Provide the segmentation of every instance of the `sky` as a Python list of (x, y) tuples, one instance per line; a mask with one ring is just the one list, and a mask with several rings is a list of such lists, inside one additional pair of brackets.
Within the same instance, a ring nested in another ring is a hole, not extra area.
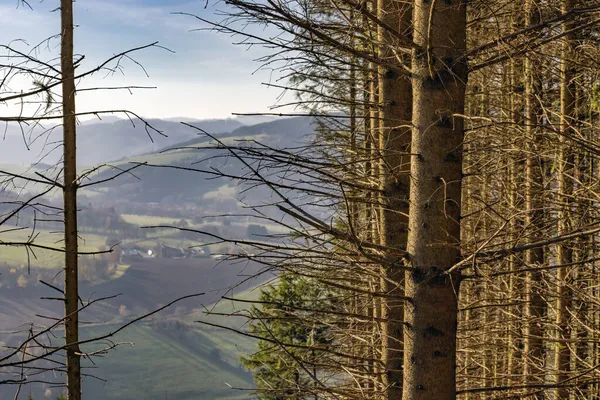
[[(113, 109), (128, 109), (148, 118), (172, 118), (181, 117), (198, 119), (230, 117), (234, 113), (269, 112), (269, 107), (277, 103), (281, 90), (263, 85), (278, 78), (278, 73), (262, 67), (255, 59), (267, 53), (265, 49), (232, 44), (240, 39), (206, 30), (192, 31), (208, 25), (192, 17), (173, 14), (178, 12), (191, 13), (217, 22), (222, 18), (215, 14), (215, 10), (224, 10), (224, 6), (213, 0), (206, 1), (174, 0), (78, 0), (74, 3), (75, 35), (75, 52), (86, 56), (79, 67), (79, 72), (92, 68), (104, 60), (120, 52), (157, 41), (171, 51), (158, 48), (150, 48), (136, 53), (132, 56), (145, 70), (130, 60), (123, 61), (123, 73), (99, 73), (78, 83), (78, 88), (129, 86), (151, 86), (157, 89), (136, 89), (132, 94), (124, 90), (84, 91), (79, 93), (77, 99), (77, 112)], [(29, 0), (32, 10), (20, 4), (19, 0), (0, 0), (0, 44), (9, 44), (23, 51), (30, 51), (37, 44), (60, 31), (59, 12), (51, 12), (59, 6), (59, 0)], [(40, 59), (51, 59), (58, 54), (59, 42), (55, 39), (35, 53)], [(29, 90), (33, 85), (30, 78), (11, 82), (11, 90)], [(5, 106), (0, 115), (4, 116), (13, 112)]]

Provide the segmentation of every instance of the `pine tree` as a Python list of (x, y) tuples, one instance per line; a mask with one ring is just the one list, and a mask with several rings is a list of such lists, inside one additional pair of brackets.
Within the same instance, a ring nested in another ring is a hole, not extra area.
[[(251, 312), (253, 319), (250, 328), (251, 333), (262, 338), (258, 343), (258, 351), (247, 357), (241, 357), (242, 364), (253, 372), (260, 400), (305, 399), (315, 385), (319, 374), (316, 364), (320, 353), (319, 348), (330, 343), (329, 330), (325, 323), (312, 319), (310, 309), (324, 310), (328, 301), (328, 295), (323, 287), (312, 280), (284, 273), (279, 278), (277, 283), (262, 290), (259, 300), (260, 306), (253, 306)], [(318, 398), (315, 392), (314, 398)]]

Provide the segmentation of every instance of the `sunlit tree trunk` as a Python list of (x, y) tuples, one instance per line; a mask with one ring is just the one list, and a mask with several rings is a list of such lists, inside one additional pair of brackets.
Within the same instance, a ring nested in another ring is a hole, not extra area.
[(439, 1), (415, 0), (414, 5), (414, 42), (419, 48), (413, 51), (412, 65), (413, 75), (413, 121), (410, 199), (409, 229), (407, 246), (408, 258), (412, 271), (406, 275), (406, 294), (411, 300), (406, 306), (406, 315), (403, 400), (427, 399), (445, 400), (456, 398), (456, 341), (458, 298), (460, 273), (447, 271), (460, 259), (460, 232), (463, 124), (467, 67), (463, 57), (466, 45), (466, 1)]
[[(540, 239), (539, 229), (543, 219), (543, 213), (540, 201), (542, 182), (543, 178), (542, 174), (539, 141), (538, 119), (540, 114), (538, 94), (539, 90), (536, 80), (536, 64), (534, 60), (535, 55), (530, 53), (525, 57), (525, 142), (527, 147), (525, 171), (525, 205), (526, 213), (525, 222), (526, 228), (529, 232), (529, 241), (534, 242)], [(525, 283), (526, 300), (525, 313), (526, 319), (524, 331), (523, 366), (524, 383), (539, 383), (544, 372), (542, 368), (544, 360), (543, 343), (542, 339), (543, 333), (542, 322), (544, 316), (545, 304), (540, 292), (541, 272), (537, 271), (526, 272)], [(525, 251), (525, 264), (532, 268), (539, 267), (544, 261), (544, 254), (542, 246)], [(525, 4), (525, 16), (526, 24), (530, 26), (539, 23), (540, 19), (536, 0), (527, 0)]]
[[(557, 232), (559, 236), (569, 232), (569, 221), (572, 217), (569, 205), (572, 193), (573, 155), (568, 137), (573, 136), (572, 125), (575, 119), (575, 87), (574, 83), (573, 46), (574, 34), (568, 33), (562, 38), (562, 50), (560, 72), (560, 105), (561, 109), (558, 165), (558, 200), (560, 204)], [(559, 268), (557, 272), (557, 284), (556, 339), (554, 358), (554, 364), (556, 371), (556, 383), (563, 381), (568, 377), (569, 365), (569, 347), (565, 340), (571, 338), (568, 310), (571, 299), (567, 289), (569, 268)], [(557, 247), (557, 264), (568, 264), (573, 261), (571, 243), (567, 241), (559, 243)], [(566, 13), (574, 7), (574, 0), (562, 0), (562, 12)], [(568, 398), (568, 389), (560, 386), (556, 391), (557, 398)], [(566, 21), (563, 25), (563, 32), (569, 32), (573, 28), (573, 24)]]

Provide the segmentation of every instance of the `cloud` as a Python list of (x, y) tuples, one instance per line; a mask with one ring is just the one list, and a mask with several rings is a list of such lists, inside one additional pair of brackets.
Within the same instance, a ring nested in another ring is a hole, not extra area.
[(228, 200), (236, 200), (237, 191), (237, 187), (226, 185), (222, 185), (218, 189), (214, 191), (208, 192), (203, 195), (203, 199), (210, 200), (217, 200), (221, 201)]
[(166, 27), (164, 23), (165, 17), (169, 14), (166, 9), (159, 7), (152, 7), (138, 5), (120, 1), (120, 2), (90, 0), (75, 4), (77, 8), (73, 11), (82, 18), (90, 22), (94, 22), (98, 25), (115, 25), (130, 29), (151, 27), (155, 30)]
[[(47, 30), (53, 28), (53, 22), (54, 18), (48, 14), (36, 9), (32, 11), (27, 8), (17, 8), (6, 5), (0, 5), (0, 32), (9, 32), (12, 34), (27, 34), (28, 36), (32, 33)], [(19, 36), (12, 36), (12, 40), (18, 38)]]
[[(76, 53), (85, 54), (85, 59), (78, 68), (80, 72), (93, 68), (118, 52), (157, 41), (176, 52), (175, 54), (157, 48), (145, 50), (132, 55), (144, 68), (129, 60), (122, 60), (123, 70), (116, 70), (114, 74), (98, 73), (78, 83), (79, 88), (122, 86), (126, 85), (157, 86), (153, 91), (134, 91), (132, 96), (127, 90), (90, 91), (78, 93), (78, 111), (117, 109), (127, 109), (147, 117), (223, 118), (234, 112), (269, 112), (268, 107), (275, 102), (280, 91), (266, 88), (260, 83), (272, 79), (270, 71), (256, 71), (260, 64), (252, 61), (266, 52), (258, 47), (248, 48), (231, 44), (236, 38), (207, 31), (189, 32), (189, 30), (207, 26), (193, 17), (170, 14), (175, 11), (188, 12), (212, 19), (219, 19), (212, 4), (206, 10), (202, 1), (152, 0), (88, 0), (75, 3), (76, 35), (75, 39)], [(23, 37), (33, 45), (60, 30), (59, 15), (49, 11), (56, 7), (56, 1), (37, 3), (33, 11), (0, 5), (0, 37), (9, 38)], [(42, 50), (40, 56), (47, 61), (58, 56), (59, 43), (55, 41)], [(13, 91), (28, 90), (32, 84), (31, 79), (14, 82)], [(3, 116), (13, 109), (0, 110)], [(32, 48), (22, 44), (18, 44), (24, 49)]]

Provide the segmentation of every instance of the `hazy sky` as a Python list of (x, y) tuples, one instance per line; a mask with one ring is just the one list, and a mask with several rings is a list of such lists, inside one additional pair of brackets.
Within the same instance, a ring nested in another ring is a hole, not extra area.
[[(91, 68), (99, 62), (119, 52), (156, 41), (175, 52), (175, 54), (154, 47), (138, 53), (133, 57), (143, 65), (150, 77), (132, 62), (125, 62), (125, 75), (118, 73), (108, 77), (105, 72), (79, 83), (78, 87), (134, 85), (159, 87), (153, 90), (135, 90), (133, 96), (126, 91), (83, 92), (78, 95), (78, 110), (126, 108), (148, 117), (220, 118), (230, 116), (232, 112), (268, 112), (268, 106), (275, 104), (280, 93), (279, 89), (270, 89), (260, 84), (274, 78), (270, 70), (256, 70), (260, 65), (252, 60), (263, 54), (265, 50), (231, 44), (239, 38), (207, 31), (189, 32), (207, 26), (192, 17), (171, 14), (175, 12), (188, 12), (216, 21), (214, 0), (205, 8), (205, 1), (161, 0), (77, 0), (75, 4), (76, 40), (76, 52), (87, 56), (78, 71)], [(50, 12), (60, 4), (58, 0), (29, 1), (34, 10), (19, 5), (19, 0), (0, 0), (0, 44), (6, 44), (15, 39), (24, 39), (28, 44), (13, 42), (14, 46), (22, 50), (28, 49), (60, 30), (59, 12)], [(57, 54), (58, 41), (54, 40), (50, 49), (44, 47), (39, 54), (39, 58), (48, 59)], [(32, 87), (30, 82), (14, 82), (12, 88), (27, 90)], [(217, 4), (217, 9), (224, 9)]]

